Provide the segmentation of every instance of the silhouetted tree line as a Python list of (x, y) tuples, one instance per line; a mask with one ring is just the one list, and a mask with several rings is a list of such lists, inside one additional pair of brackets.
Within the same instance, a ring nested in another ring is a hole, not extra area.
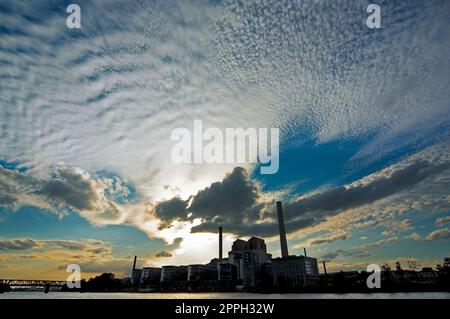
[[(312, 278), (306, 278), (304, 283), (299, 283), (294, 285), (292, 281), (281, 277), (278, 278), (278, 285), (274, 286), (271, 273), (262, 272), (256, 279), (257, 283), (256, 291), (268, 293), (275, 292), (337, 292), (379, 292), (414, 291), (418, 292), (423, 291), (443, 291), (450, 292), (450, 263), (448, 258), (443, 265), (437, 265), (436, 270), (429, 268), (424, 268), (420, 271), (415, 271), (416, 265), (408, 263), (408, 269), (403, 269), (399, 261), (395, 265), (395, 269), (392, 269), (388, 264), (384, 264), (381, 268), (380, 279), (381, 277), (381, 289), (369, 289), (367, 286), (367, 278), (372, 274), (365, 271), (344, 271), (322, 275), (314, 280), (309, 280)], [(113, 273), (104, 273), (88, 280), (81, 280), (81, 289), (69, 289), (66, 285), (62, 291), (101, 292), (131, 291), (130, 285), (115, 277)], [(201, 283), (195, 283), (189, 286), (186, 281), (178, 281), (165, 283), (166, 287), (160, 286), (161, 290), (189, 291), (195, 288), (195, 284), (199, 285), (198, 289), (206, 291), (208, 287), (216, 291), (233, 290), (233, 285), (219, 285), (215, 284), (213, 280), (203, 282), (207, 287), (202, 286)], [(156, 290), (161, 283), (154, 284)]]
[(11, 291), (11, 289), (8, 285), (1, 283), (0, 286), (0, 293)]
[[(400, 262), (396, 262), (394, 270), (388, 264), (384, 264), (381, 268), (380, 278), (381, 280), (381, 289), (369, 289), (366, 284), (368, 276), (372, 274), (365, 271), (357, 272), (356, 271), (332, 273), (327, 276), (323, 275), (321, 277), (319, 289), (321, 291), (344, 292), (348, 291), (357, 292), (378, 292), (413, 291), (417, 292), (424, 291), (443, 291), (450, 292), (450, 267), (447, 265), (437, 265), (436, 271), (430, 268), (423, 268), (421, 272), (414, 269), (402, 269)], [(414, 268), (410, 264), (408, 268)]]
[(62, 291), (68, 291), (91, 292), (115, 292), (124, 291), (126, 287), (122, 283), (121, 279), (115, 278), (115, 275), (112, 273), (104, 273), (88, 280), (82, 279), (80, 283), (80, 288), (68, 289), (67, 285), (63, 286)]

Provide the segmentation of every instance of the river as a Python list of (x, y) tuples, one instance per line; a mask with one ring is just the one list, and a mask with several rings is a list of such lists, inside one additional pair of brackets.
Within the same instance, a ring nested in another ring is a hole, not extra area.
[(450, 293), (440, 292), (404, 293), (373, 293), (369, 294), (357, 293), (333, 294), (334, 293), (314, 294), (265, 294), (243, 293), (85, 293), (63, 292), (52, 291), (46, 294), (38, 291), (14, 291), (0, 294), (0, 299), (450, 299)]

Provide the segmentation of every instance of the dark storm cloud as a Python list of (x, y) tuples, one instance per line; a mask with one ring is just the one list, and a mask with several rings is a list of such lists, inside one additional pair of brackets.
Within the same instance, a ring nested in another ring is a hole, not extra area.
[(301, 200), (285, 204), (286, 217), (290, 219), (294, 218), (300, 214), (313, 213), (317, 216), (333, 214), (343, 210), (358, 207), (375, 201), (409, 188), (423, 181), (427, 178), (442, 172), (450, 168), (450, 163), (436, 164), (424, 160), (413, 162), (413, 163), (392, 173), (391, 176), (382, 176), (368, 183), (347, 188), (343, 186), (325, 190), (317, 194)]
[(185, 201), (178, 197), (175, 197), (169, 200), (160, 202), (155, 206), (155, 214), (164, 222), (160, 226), (161, 228), (168, 227), (172, 221), (179, 219), (187, 219), (187, 207), (188, 201)]
[[(249, 222), (245, 223), (241, 220), (236, 223), (218, 223), (214, 221), (210, 222), (205, 222), (199, 225), (192, 228), (192, 232), (217, 232), (217, 227), (222, 226), (225, 232), (229, 232), (234, 234), (243, 235), (256, 235), (266, 237), (276, 235), (278, 234), (278, 226), (277, 222), (267, 222), (267, 221), (258, 223), (253, 222)], [(305, 228), (312, 225), (316, 222), (316, 219), (307, 217), (303, 217), (295, 220), (286, 222), (287, 231), (293, 231), (299, 229)]]
[(213, 219), (215, 218), (228, 219), (235, 219), (235, 217), (241, 217), (243, 213), (248, 213), (248, 210), (255, 204), (258, 197), (258, 189), (255, 182), (250, 180), (246, 171), (242, 167), (237, 167), (220, 182), (213, 183), (208, 187), (200, 191), (194, 196), (191, 204), (189, 210), (193, 213), (193, 217), (197, 217)]
[[(341, 186), (324, 190), (302, 199), (284, 202), (285, 221), (287, 231), (292, 232), (318, 223), (347, 209), (363, 206), (397, 193), (411, 188), (428, 178), (442, 173), (450, 168), (450, 163), (443, 163), (437, 164), (422, 160), (417, 160), (394, 171), (389, 175), (379, 176), (370, 181), (350, 187)], [(259, 210), (264, 209), (275, 218), (275, 212), (274, 203), (270, 202), (264, 203), (256, 203), (258, 196), (258, 189), (249, 181), (248, 176), (240, 171), (232, 173), (239, 176), (232, 179), (234, 188), (239, 182), (242, 186), (233, 189), (246, 190), (238, 195), (234, 191), (232, 196), (225, 195), (226, 201), (233, 201), (234, 196), (238, 197), (237, 201), (239, 204), (229, 204), (222, 208), (224, 202), (220, 195), (228, 191), (228, 188), (221, 187), (221, 183), (217, 183), (220, 187), (211, 187), (199, 192), (195, 197), (199, 196), (201, 204), (191, 208), (194, 213), (196, 208), (201, 207), (201, 217), (205, 218), (205, 222), (193, 228), (192, 232), (215, 232), (218, 226), (222, 226), (230, 232), (241, 235), (257, 234), (261, 236), (277, 235), (278, 231), (277, 224), (273, 222), (261, 221), (255, 209), (257, 204)], [(249, 211), (253, 211), (251, 220), (247, 219)], [(217, 198), (220, 204), (214, 202)]]
[(250, 179), (245, 169), (241, 167), (237, 167), (230, 173), (226, 175), (222, 181), (212, 183), (210, 186), (200, 191), (186, 202), (177, 196), (169, 200), (160, 202), (155, 207), (155, 213), (162, 221), (161, 227), (168, 227), (173, 220), (186, 220), (188, 213), (192, 213), (190, 219), (201, 218), (206, 222), (194, 230), (197, 231), (204, 231), (209, 230), (209, 221), (215, 230), (218, 224), (223, 225), (234, 225), (242, 223), (243, 220), (248, 221), (260, 220), (259, 212), (265, 207), (266, 203), (256, 203), (259, 196), (257, 184)]

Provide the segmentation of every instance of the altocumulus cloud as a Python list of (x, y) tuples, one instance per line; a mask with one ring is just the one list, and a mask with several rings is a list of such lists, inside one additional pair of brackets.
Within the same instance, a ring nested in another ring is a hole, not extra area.
[(431, 232), (427, 237), (426, 239), (427, 241), (440, 240), (446, 240), (450, 239), (450, 229), (448, 228), (442, 228), (444, 229), (439, 229)]
[[(171, 145), (170, 132), (177, 127), (190, 127), (194, 118), (205, 118), (205, 124), (217, 127), (281, 127), (284, 143), (314, 140), (317, 144), (343, 138), (374, 136), (354, 159), (377, 157), (425, 141), (440, 141), (448, 137), (450, 65), (447, 55), (450, 31), (447, 26), (449, 3), (445, 0), (384, 3), (383, 10), (397, 14), (383, 17), (383, 37), (376, 37), (364, 25), (366, 1), (336, 1), (323, 3), (282, 0), (223, 2), (201, 0), (187, 1), (129, 1), (107, 0), (100, 3), (88, 2), (82, 4), (83, 28), (74, 33), (64, 28), (64, 3), (54, 4), (51, 0), (25, 4), (11, 0), (1, 5), (0, 20), (6, 31), (0, 34), (1, 44), (9, 49), (0, 51), (1, 68), (0, 85), (1, 100), (0, 117), (1, 136), (0, 153), (6, 161), (22, 163), (38, 176), (43, 176), (58, 162), (90, 172), (107, 170), (129, 179), (142, 193), (151, 194), (156, 202), (174, 196), (165, 185), (178, 188), (183, 199), (219, 180), (236, 165), (205, 165), (177, 166), (167, 160)], [(14, 202), (14, 197), (0, 196), (2, 202)]]

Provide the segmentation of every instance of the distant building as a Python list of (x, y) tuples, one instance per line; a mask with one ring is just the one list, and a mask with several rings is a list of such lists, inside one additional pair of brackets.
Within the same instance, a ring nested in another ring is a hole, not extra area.
[(450, 268), (450, 257), (445, 257), (444, 260), (443, 268), (444, 267)]
[(140, 281), (141, 284), (156, 283), (160, 281), (161, 277), (161, 268), (153, 267), (144, 267), (141, 272)]
[(395, 284), (399, 284), (412, 283), (416, 282), (418, 273), (416, 271), (412, 270), (401, 269), (401, 270), (392, 271), (391, 270), (390, 275), (393, 280)]
[(439, 278), (439, 273), (431, 268), (432, 267), (426, 267), (421, 269), (421, 271), (417, 273), (417, 279), (419, 283), (424, 284), (428, 284), (428, 285), (432, 284), (436, 284)]
[(131, 282), (131, 278), (130, 277), (126, 277), (121, 279), (121, 284), (124, 286), (129, 286)]
[(275, 286), (305, 287), (317, 285), (320, 278), (318, 268), (317, 259), (303, 256), (290, 256), (285, 258), (278, 258), (272, 259), (272, 274)]
[(137, 268), (132, 270), (130, 283), (133, 285), (139, 284), (140, 282), (142, 271), (142, 269), (137, 269)]
[(187, 280), (190, 281), (211, 280), (217, 280), (217, 266), (214, 264), (209, 264), (205, 265), (201, 264), (198, 264), (194, 265), (189, 265), (188, 268)]
[(228, 263), (236, 267), (236, 275), (238, 282), (246, 288), (252, 288), (256, 286), (262, 271), (262, 265), (271, 261), (271, 255), (267, 253), (266, 245), (263, 239), (253, 237), (246, 241), (239, 239), (234, 242), (232, 246), (232, 250), (228, 253)]
[(305, 251), (305, 256), (290, 256), (288, 252), (283, 209), (281, 201), (277, 201), (276, 205), (278, 217), (279, 231), (281, 251), (281, 258), (272, 259), (271, 268), (274, 286), (279, 286), (302, 287), (317, 285), (319, 284), (320, 278), (318, 268), (317, 259), (306, 256), (306, 248)]
[(219, 280), (236, 281), (237, 279), (237, 267), (234, 265), (227, 262), (229, 261), (221, 261), (223, 262), (217, 264), (217, 268), (219, 272), (220, 275)]
[(161, 277), (160, 281), (162, 282), (177, 281), (187, 281), (188, 271), (188, 267), (186, 266), (163, 266), (161, 269)]

